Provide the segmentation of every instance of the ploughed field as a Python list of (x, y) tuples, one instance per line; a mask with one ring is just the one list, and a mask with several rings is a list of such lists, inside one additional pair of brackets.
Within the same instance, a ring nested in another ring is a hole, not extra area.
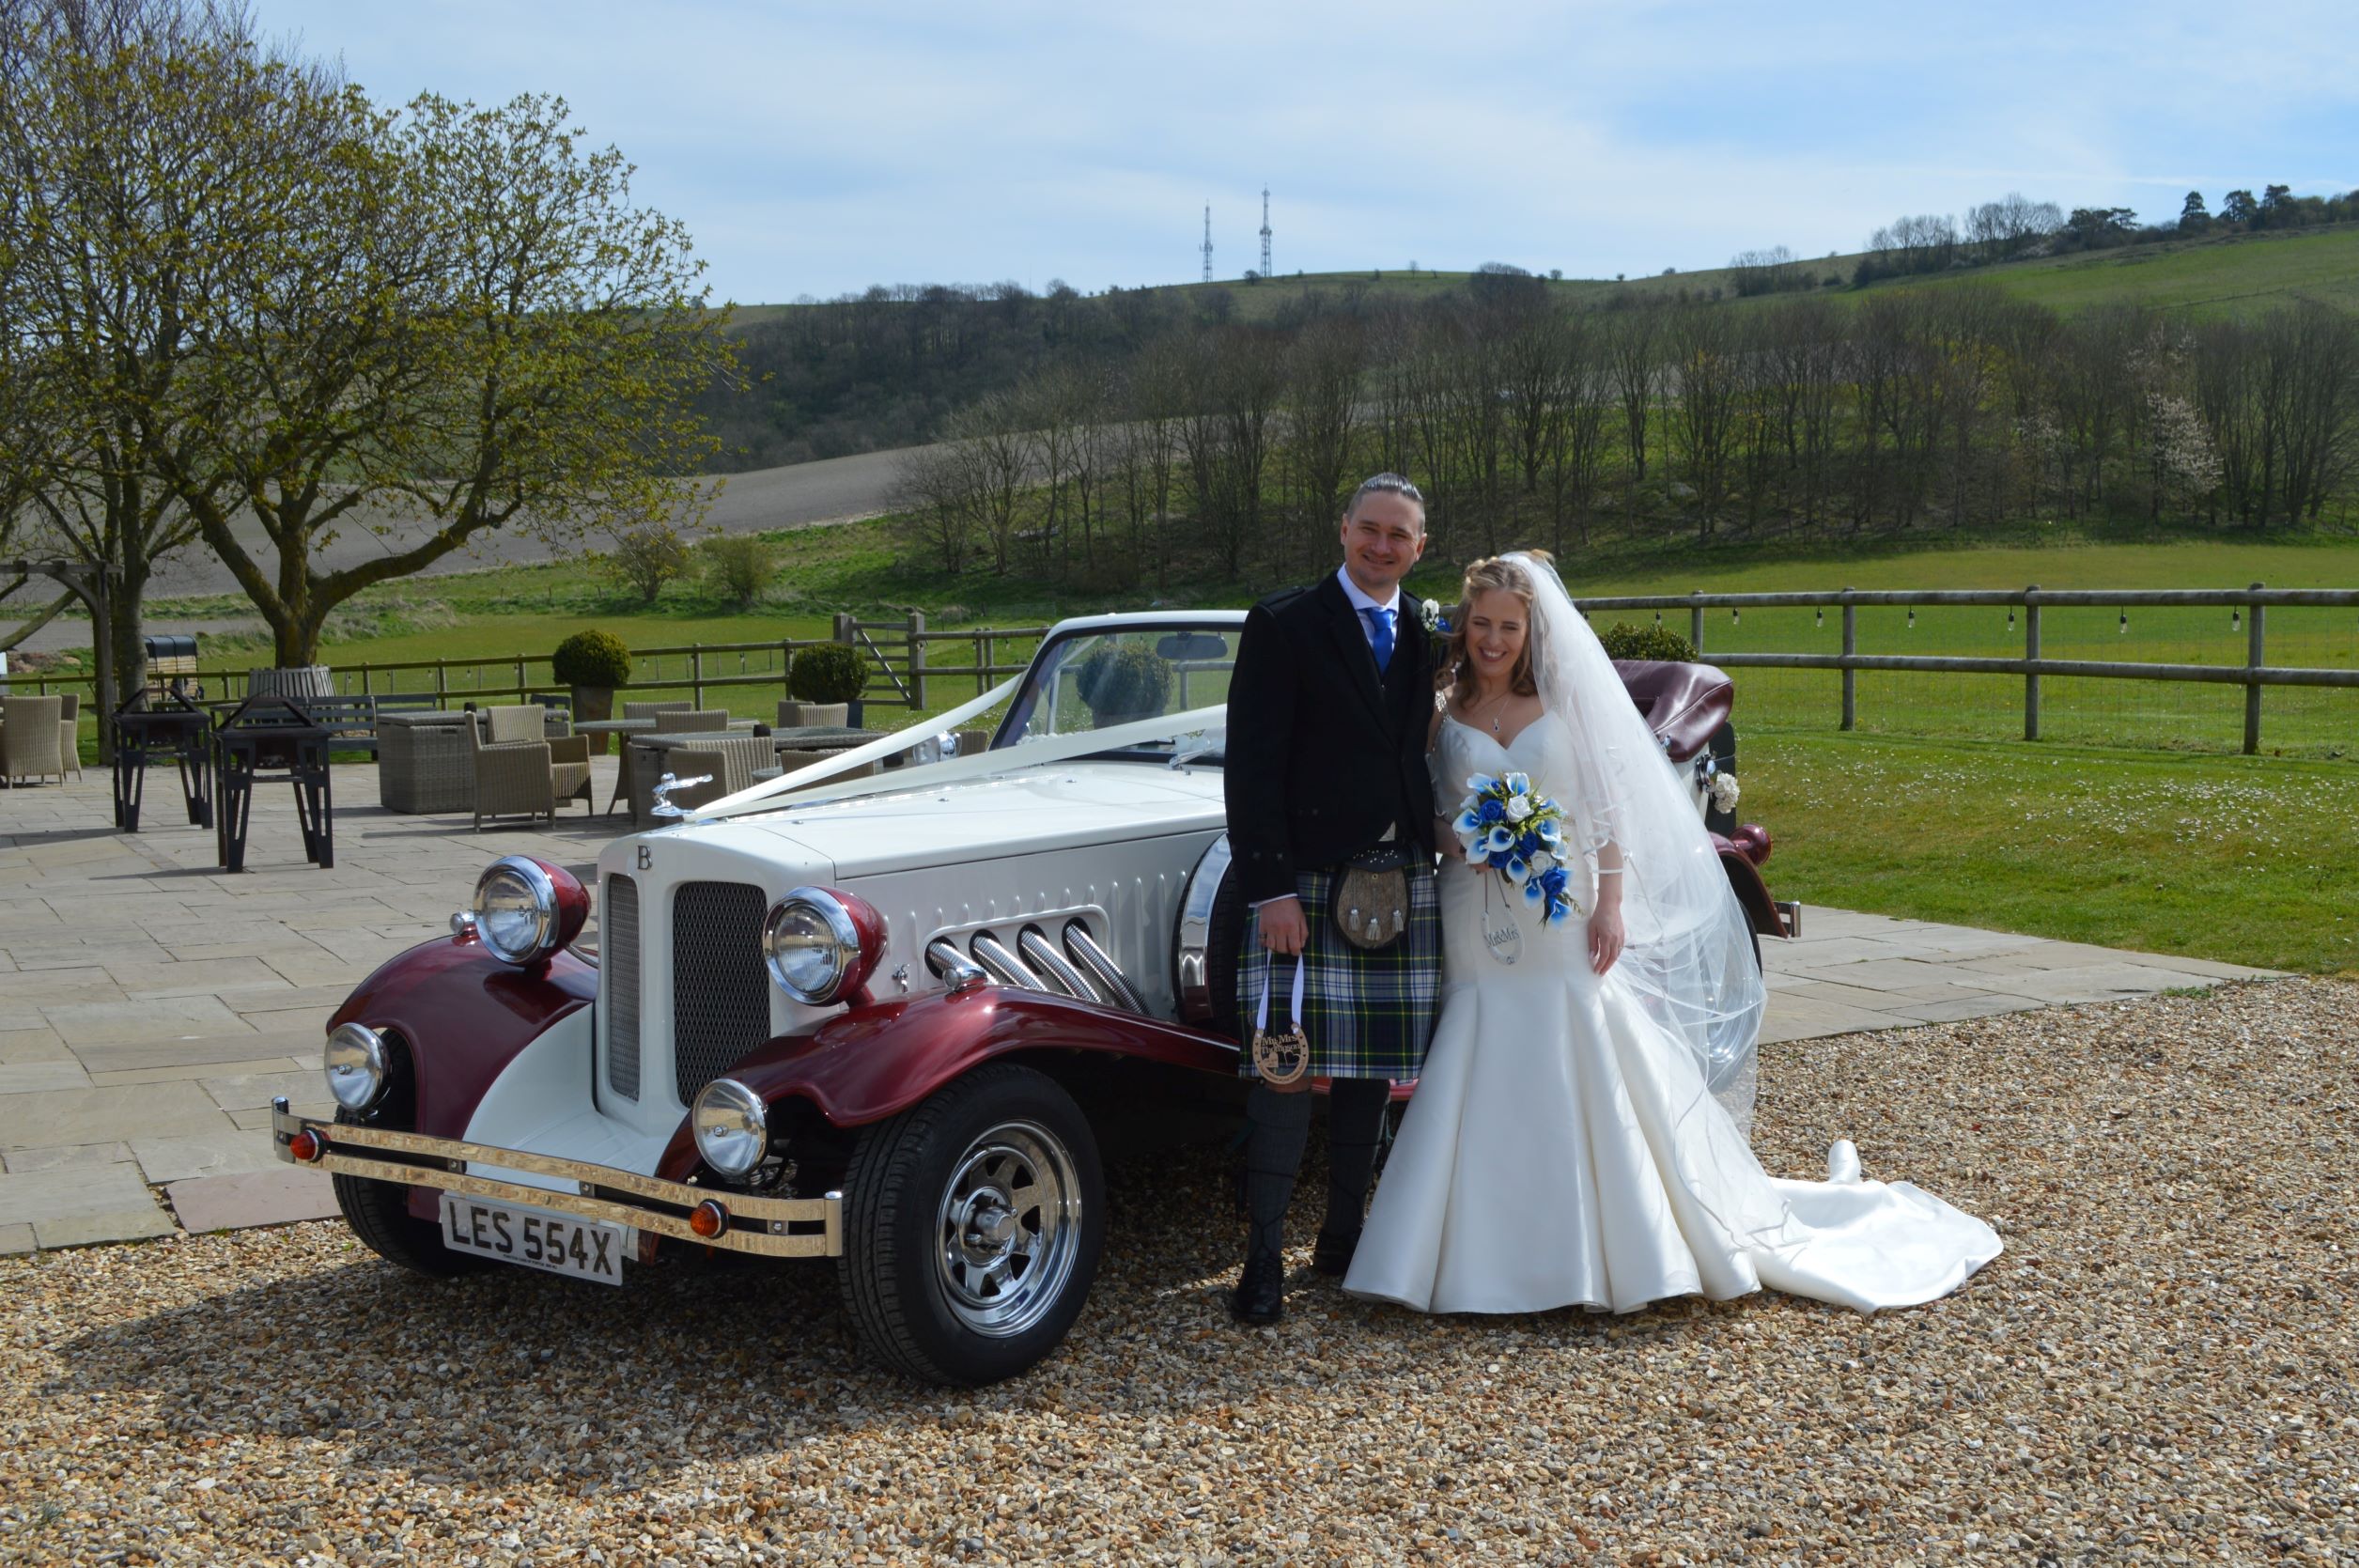
[[(1231, 1327), (1219, 1298), (1241, 1239), (1219, 1150), (1116, 1162), (1107, 1269), (1071, 1341), (1031, 1377), (967, 1394), (922, 1389), (855, 1363), (829, 1268), (679, 1267), (647, 1272), (618, 1292), (511, 1269), (441, 1287), (396, 1274), (330, 1223), (47, 1254), (0, 1265), (0, 1561), (1125, 1561), (1516, 1560), (1557, 1561), (2336, 1561), (2359, 1557), (2359, 1398), (2353, 1397), (2359, 984), (2313, 979), (1770, 1048), (1757, 1145), (1773, 1172), (1815, 1174), (1832, 1138), (1855, 1137), (1870, 1175), (1911, 1178), (1996, 1224), (2009, 1251), (1949, 1300), (1875, 1318), (1780, 1296), (1670, 1304), (1637, 1314), (1432, 1320), (1352, 1300), (1298, 1266), (1288, 1322), (1253, 1333)], [(1294, 1219), (1300, 1266), (1315, 1222), (1316, 1160)]]

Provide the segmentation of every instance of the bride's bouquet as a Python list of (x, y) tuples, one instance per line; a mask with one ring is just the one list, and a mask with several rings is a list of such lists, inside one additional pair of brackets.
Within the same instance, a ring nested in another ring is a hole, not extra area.
[(1568, 873), (1561, 863), (1563, 813), (1554, 800), (1534, 791), (1527, 774), (1512, 771), (1500, 776), (1474, 774), (1466, 781), (1469, 793), (1460, 801), (1453, 828), (1470, 863), (1485, 864), (1521, 893), (1527, 904), (1540, 908), (1547, 924), (1564, 921), (1575, 913)]

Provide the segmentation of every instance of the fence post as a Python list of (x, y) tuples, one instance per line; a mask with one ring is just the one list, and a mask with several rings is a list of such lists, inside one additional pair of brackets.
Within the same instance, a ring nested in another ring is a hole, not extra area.
[(925, 617), (922, 611), (911, 610), (908, 615), (910, 704), (914, 709), (923, 710), (927, 705), (926, 661), (925, 647), (923, 638), (925, 630)]
[(857, 645), (857, 617), (848, 613), (837, 612), (833, 616), (832, 641), (848, 645)]
[[(1846, 664), (1841, 673), (1841, 706), (1840, 729), (1846, 733), (1855, 729), (1856, 713), (1856, 671)], [(1841, 622), (1842, 654), (1846, 660), (1856, 654), (1856, 608), (1850, 598), (1855, 589), (1846, 585), (1841, 602)]]
[(1701, 603), (1702, 594), (1700, 590), (1691, 592), (1691, 618), (1690, 642), (1699, 659), (1704, 651), (1704, 611)]
[(447, 709), (447, 667), (438, 660), (435, 666), (435, 684), (438, 710)]
[[(2040, 585), (2032, 584), (2025, 589), (2025, 656), (2026, 661), (2039, 661), (2042, 657), (2041, 610), (2039, 600)], [(2025, 740), (2035, 741), (2040, 737), (2041, 711), (2041, 675), (2035, 671), (2027, 671), (2025, 679)]]
[(979, 631), (975, 638), (977, 698), (983, 697), (991, 688), (991, 676), (988, 669), (992, 661), (990, 651), (991, 639), (987, 632)]
[[(2247, 755), (2258, 754), (2260, 740), (2261, 688), (2258, 676), (2265, 662), (2264, 621), (2265, 606), (2257, 597), (2250, 606), (2247, 669), (2249, 677), (2245, 687), (2244, 734), (2243, 751)], [(2258, 596), (2265, 586), (2258, 582), (2251, 584), (2252, 591)]]
[(704, 671), (702, 646), (701, 642), (691, 644), (691, 695), (695, 707), (700, 710), (704, 708), (703, 676)]

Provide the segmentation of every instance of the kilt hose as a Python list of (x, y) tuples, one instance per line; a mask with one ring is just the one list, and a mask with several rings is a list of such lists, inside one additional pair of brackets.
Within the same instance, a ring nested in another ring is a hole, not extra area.
[[(1429, 865), (1414, 864), (1409, 869), (1410, 911), (1407, 928), (1390, 946), (1376, 950), (1361, 950), (1346, 941), (1332, 921), (1331, 895), (1342, 876), (1334, 871), (1299, 871), (1296, 892), (1310, 934), (1302, 958), (1304, 974), (1303, 1027), (1311, 1048), (1311, 1075), (1409, 1080), (1419, 1077), (1429, 1043), (1440, 982), (1441, 946), (1436, 877)], [(1238, 1004), (1245, 1051), (1240, 1075), (1254, 1078), (1249, 1048), (1253, 1022), (1265, 983), (1269, 997), (1269, 1027), (1274, 1032), (1288, 1028), (1296, 959), (1262, 948), (1257, 910), (1248, 918), (1238, 967)]]

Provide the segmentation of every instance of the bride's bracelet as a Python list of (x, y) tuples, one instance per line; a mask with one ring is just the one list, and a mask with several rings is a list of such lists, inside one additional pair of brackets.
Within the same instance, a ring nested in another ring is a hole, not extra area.
[(1601, 877), (1617, 877), (1622, 875), (1624, 869), (1620, 867), (1606, 868), (1602, 867), (1597, 870), (1596, 875)]

